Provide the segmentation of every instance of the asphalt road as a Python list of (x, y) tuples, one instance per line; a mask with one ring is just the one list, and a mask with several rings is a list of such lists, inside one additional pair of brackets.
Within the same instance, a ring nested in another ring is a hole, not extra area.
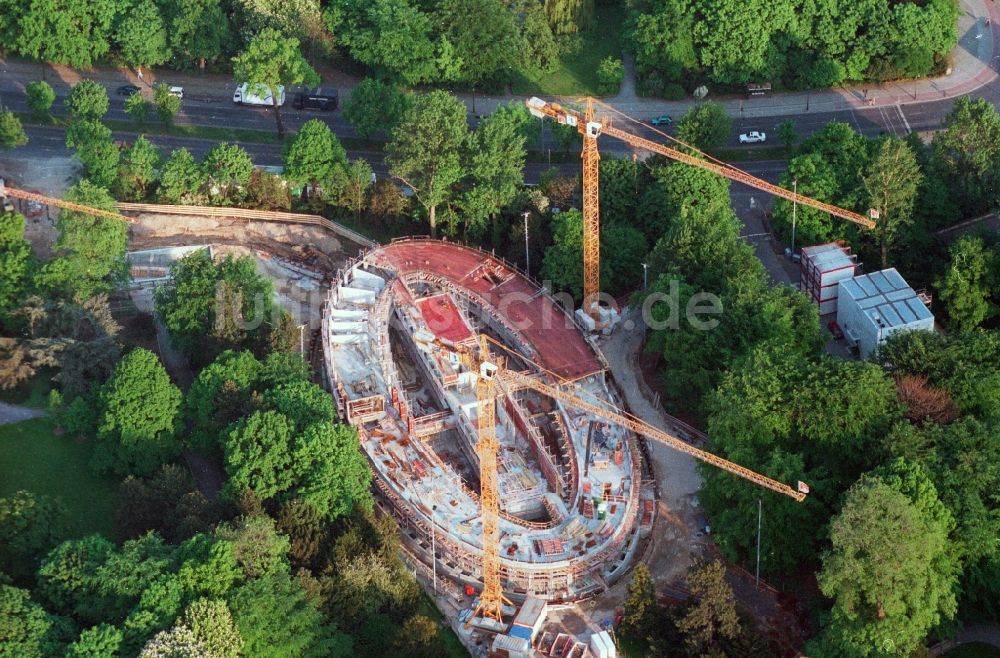
[[(919, 104), (886, 106), (833, 112), (810, 112), (804, 106), (800, 113), (792, 115), (745, 118), (741, 115), (733, 117), (733, 127), (727, 146), (739, 147), (738, 134), (752, 130), (764, 131), (768, 136), (768, 144), (775, 144), (777, 137), (777, 125), (784, 121), (792, 120), (801, 139), (818, 131), (830, 121), (844, 121), (861, 133), (871, 137), (886, 133), (902, 136), (911, 131), (924, 132), (938, 129), (943, 118), (952, 108), (953, 98)], [(276, 130), (272, 108), (233, 105), (226, 89), (217, 97), (186, 95), (176, 123), (270, 131)], [(339, 137), (359, 137), (340, 111), (329, 112), (297, 111), (287, 104), (281, 111), (283, 122), (290, 131), (296, 129), (309, 119), (318, 118), (324, 120)], [(17, 112), (29, 112), (24, 93), (19, 89), (25, 81), (7, 78), (0, 85), (3, 105)], [(266, 157), (259, 164), (280, 164), (280, 147), (272, 145), (244, 144), (248, 151)], [(542, 152), (555, 147), (555, 139), (543, 123), (531, 147)], [(124, 99), (111, 91), (111, 103), (107, 118), (128, 122), (131, 118), (123, 111)], [(155, 140), (160, 145), (183, 145), (194, 151), (199, 148), (197, 142), (205, 140), (160, 137)], [(605, 138), (601, 144), (602, 153), (630, 153), (629, 145)], [(631, 124), (626, 128), (644, 137), (662, 139), (651, 126)], [(995, 100), (1000, 94), (990, 86), (981, 89), (975, 93)], [(62, 115), (64, 97), (57, 97), (53, 109), (55, 115)], [(37, 133), (37, 129), (31, 128), (28, 135)], [(664, 131), (671, 134), (674, 128), (668, 127)], [(749, 100), (747, 115), (752, 110)]]
[[(752, 100), (746, 102), (746, 118), (735, 115), (728, 147), (753, 148), (739, 145), (738, 134), (752, 130), (767, 132), (769, 146), (777, 143), (777, 125), (784, 121), (793, 121), (800, 140), (816, 132), (831, 121), (843, 121), (868, 137), (885, 133), (902, 136), (912, 131), (925, 132), (936, 130), (953, 105), (953, 98), (916, 104), (881, 106), (830, 112), (808, 111), (806, 99), (801, 112), (792, 115), (760, 116), (762, 108), (755, 107)], [(217, 95), (187, 93), (177, 123), (271, 131), (276, 129), (272, 109), (232, 104), (230, 89), (221, 87)], [(309, 119), (318, 118), (326, 122), (339, 137), (358, 137), (341, 112), (298, 111), (288, 105), (281, 111), (286, 128), (293, 130)], [(56, 155), (65, 154), (62, 130), (30, 125), (25, 127), (31, 142), (18, 151), (27, 155), (35, 154)], [(199, 158), (215, 144), (213, 140), (172, 136), (153, 135), (148, 138), (165, 151), (184, 146)], [(28, 112), (23, 86), (26, 81), (7, 75), (0, 82), (0, 101), (14, 111)], [(280, 165), (282, 146), (273, 144), (242, 143), (258, 165)], [(382, 153), (375, 151), (348, 151), (351, 158), (363, 157), (370, 162), (377, 175), (385, 177), (388, 173)], [(538, 136), (530, 147), (543, 153), (557, 147), (549, 126), (540, 123)], [(112, 86), (109, 119), (130, 121), (124, 110), (124, 98), (117, 95)], [(632, 152), (628, 145), (611, 139), (601, 140), (602, 153), (621, 155)], [(974, 94), (995, 102), (1000, 98), (1000, 81), (978, 89)], [(526, 182), (536, 183), (548, 165), (532, 163), (526, 167)], [(647, 138), (662, 139), (650, 125), (628, 124), (627, 129)], [(784, 165), (747, 162), (739, 165), (753, 174), (763, 167), (780, 172)], [(64, 96), (58, 96), (53, 107), (57, 115), (63, 113)], [(578, 164), (556, 165), (568, 173), (578, 172)], [(134, 134), (116, 133), (114, 138), (132, 141)], [(673, 133), (673, 127), (668, 127), (664, 132)]]
[[(17, 149), (12, 155), (21, 154), (25, 157), (41, 156), (46, 157), (69, 156), (72, 151), (65, 148), (65, 132), (59, 128), (25, 124), (24, 128), (29, 140), (28, 144)], [(217, 144), (216, 140), (160, 135), (146, 135), (147, 139), (166, 153), (181, 147), (187, 148), (197, 159), (201, 159), (207, 152)], [(240, 145), (246, 150), (255, 164), (261, 166), (282, 166), (282, 144), (265, 144), (245, 142)], [(363, 158), (370, 163), (375, 174), (380, 178), (388, 175), (388, 168), (385, 163), (383, 153), (376, 151), (361, 151), (348, 149), (348, 157), (352, 159)], [(528, 163), (525, 168), (525, 183), (537, 184), (542, 174), (550, 168), (547, 164)], [(579, 172), (579, 164), (554, 164), (553, 166), (570, 175)], [(115, 140), (134, 141), (136, 134), (116, 131), (112, 134)]]

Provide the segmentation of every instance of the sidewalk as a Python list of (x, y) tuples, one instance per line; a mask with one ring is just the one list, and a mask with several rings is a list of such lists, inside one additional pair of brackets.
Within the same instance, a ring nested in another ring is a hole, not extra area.
[[(809, 112), (827, 112), (923, 103), (948, 99), (968, 94), (997, 80), (995, 44), (1000, 36), (1000, 12), (992, 0), (960, 0), (959, 42), (954, 51), (954, 63), (950, 74), (938, 78), (899, 83), (869, 84), (815, 91), (779, 93), (762, 99), (717, 98), (732, 116), (741, 114), (746, 118), (793, 115)], [(24, 82), (43, 78), (52, 85), (58, 96), (65, 95), (71, 86), (83, 78), (94, 79), (106, 86), (112, 94), (119, 85), (134, 84), (147, 88), (155, 82), (160, 81), (183, 86), (187, 97), (202, 101), (229, 101), (236, 84), (230, 75), (180, 73), (167, 70), (144, 69), (142, 81), (133, 69), (98, 69), (82, 72), (63, 66), (0, 58), (0, 93), (16, 88), (23, 93)], [(639, 97), (635, 92), (634, 63), (626, 56), (626, 79), (617, 95), (603, 100), (626, 114), (638, 117), (666, 113), (678, 116), (700, 101), (690, 99), (675, 101)], [(348, 96), (358, 79), (322, 64), (317, 67), (325, 85), (338, 87), (342, 98)], [(491, 113), (498, 106), (524, 97), (515, 95), (487, 96), (476, 94), (476, 111), (481, 114)], [(472, 94), (457, 94), (471, 108)]]

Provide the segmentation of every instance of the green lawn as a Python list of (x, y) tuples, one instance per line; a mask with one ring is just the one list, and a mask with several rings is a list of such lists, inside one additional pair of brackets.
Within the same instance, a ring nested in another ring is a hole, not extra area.
[(599, 84), (596, 72), (601, 61), (608, 56), (622, 57), (621, 38), (626, 11), (622, 6), (597, 3), (595, 26), (592, 30), (563, 40), (561, 44), (572, 42), (574, 47), (564, 49), (554, 70), (548, 72), (524, 69), (515, 72), (512, 90), (514, 94), (547, 96), (560, 95), (570, 96), (579, 95), (597, 96)]
[(944, 654), (941, 658), (1000, 658), (1000, 649), (989, 644), (978, 642), (970, 642), (959, 646)]
[(89, 466), (91, 445), (78, 443), (69, 437), (53, 435), (53, 422), (45, 417), (10, 425), (0, 425), (0, 496), (6, 496), (21, 489), (61, 498), (69, 511), (68, 524), (69, 537), (79, 537), (98, 531), (113, 538), (114, 525), (113, 521), (118, 497), (119, 480), (95, 476)]

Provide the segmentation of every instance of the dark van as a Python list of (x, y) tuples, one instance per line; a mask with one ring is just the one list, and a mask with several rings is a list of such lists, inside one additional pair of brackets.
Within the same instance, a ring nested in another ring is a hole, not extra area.
[(338, 94), (336, 90), (331, 90), (315, 89), (317, 90), (296, 93), (293, 103), (296, 109), (303, 110), (314, 109), (324, 111), (332, 111), (338, 109)]

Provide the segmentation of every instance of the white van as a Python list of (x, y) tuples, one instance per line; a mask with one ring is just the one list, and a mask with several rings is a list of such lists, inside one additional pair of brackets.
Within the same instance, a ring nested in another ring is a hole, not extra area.
[[(233, 100), (234, 104), (243, 105), (273, 106), (273, 98), (270, 88), (266, 86), (262, 86), (264, 93), (260, 95), (253, 94), (248, 83), (243, 83), (234, 90)], [(283, 85), (278, 85), (278, 106), (283, 106), (285, 102), (285, 89)]]

